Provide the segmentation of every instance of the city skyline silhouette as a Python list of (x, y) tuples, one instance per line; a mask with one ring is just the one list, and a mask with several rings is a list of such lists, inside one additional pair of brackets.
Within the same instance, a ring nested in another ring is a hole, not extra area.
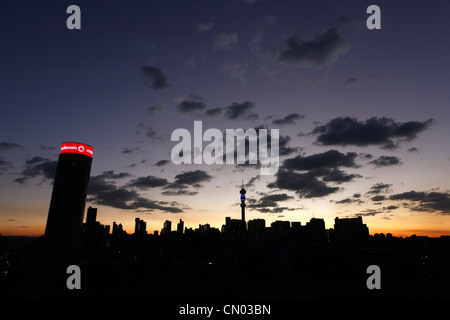
[[(441, 55), (449, 49), (440, 35), (447, 27), (447, 5), (440, 2), (431, 4), (418, 0), (410, 2), (408, 16), (400, 3), (380, 4), (381, 29), (367, 28), (368, 5), (361, 3), (316, 3), (308, 1), (289, 1), (278, 4), (263, 0), (210, 1), (196, 0), (188, 5), (180, 0), (132, 4), (119, 0), (120, 5), (108, 7), (97, 1), (75, 4), (80, 8), (81, 29), (67, 27), (67, 22), (72, 19), (65, 4), (21, 3), (6, 0), (0, 5), (6, 46), (0, 60), (4, 62), (1, 127), (3, 133), (0, 144), (0, 234), (11, 236), (39, 236), (45, 232), (45, 223), (60, 144), (65, 141), (83, 141), (95, 147), (87, 204), (99, 208), (99, 219), (107, 225), (120, 220), (125, 230), (132, 233), (135, 216), (150, 215), (147, 228), (157, 228), (174, 214), (192, 228), (203, 222), (220, 228), (230, 209), (239, 206), (239, 200), (228, 196), (245, 181), (245, 187), (252, 195), (247, 201), (246, 214), (249, 219), (261, 217), (270, 223), (278, 220), (307, 221), (315, 215), (324, 219), (327, 229), (333, 226), (335, 217), (346, 218), (363, 217), (373, 233), (391, 233), (395, 236), (423, 235), (437, 237), (450, 231), (449, 154), (448, 142), (449, 130), (447, 77), (448, 61)], [(261, 176), (261, 163), (229, 164), (173, 164), (171, 152), (178, 142), (170, 139), (178, 128), (190, 133), (193, 160), (212, 142), (195, 133), (195, 122), (202, 124), (202, 135), (209, 129), (225, 134), (227, 129), (279, 130), (279, 170), (272, 176)]]
[[(160, 299), (199, 297), (256, 299), (313, 298), (446, 298), (449, 285), (450, 189), (450, 124), (448, 79), (450, 74), (450, 43), (446, 39), (450, 5), (440, 0), (397, 2), (273, 0), (118, 0), (111, 3), (96, 0), (52, 3), (21, 0), (0, 1), (0, 19), (2, 26), (0, 122), (0, 284), (11, 297), (122, 297)], [(81, 271), (81, 290), (66, 287), (68, 266)], [(381, 290), (368, 285), (369, 271), (381, 270)]]
[[(228, 299), (232, 296), (241, 299), (293, 299), (283, 291), (297, 291), (296, 299), (326, 299), (338, 297), (348, 299), (391, 299), (401, 297), (407, 299), (423, 299), (448, 298), (447, 290), (450, 279), (446, 271), (450, 264), (450, 236), (434, 238), (420, 236), (396, 237), (389, 233), (371, 235), (361, 216), (354, 218), (335, 218), (334, 228), (325, 229), (325, 220), (313, 216), (306, 224), (296, 221), (276, 220), (268, 226), (262, 218), (246, 220), (245, 210), (248, 193), (243, 184), (236, 191), (241, 202), (240, 210), (226, 218), (220, 230), (205, 223), (194, 229), (185, 225), (181, 218), (176, 225), (170, 220), (165, 221), (160, 231), (147, 232), (147, 222), (139, 217), (134, 218), (134, 233), (127, 233), (120, 222), (113, 221), (112, 227), (97, 221), (98, 209), (90, 206), (84, 211), (88, 179), (83, 178), (89, 170), (92, 158), (74, 152), (63, 154), (64, 142), (58, 164), (58, 173), (49, 210), (46, 235), (37, 238), (19, 237), (0, 237), (0, 281), (4, 286), (3, 297), (15, 299), (39, 298), (44, 299), (90, 299), (97, 298), (166, 300), (203, 299)], [(64, 285), (64, 271), (69, 267), (74, 267), (83, 275), (77, 286)], [(375, 289), (364, 278), (372, 266), (383, 272), (383, 287), (378, 283)], [(210, 286), (206, 292), (197, 283), (207, 280), (219, 286)], [(82, 224), (79, 220), (80, 216), (86, 218)]]

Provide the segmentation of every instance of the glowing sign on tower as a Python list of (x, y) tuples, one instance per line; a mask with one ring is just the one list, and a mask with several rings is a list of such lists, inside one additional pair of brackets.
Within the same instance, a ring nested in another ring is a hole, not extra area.
[(73, 142), (67, 142), (62, 144), (60, 153), (74, 153), (81, 154), (86, 156), (93, 157), (93, 147), (90, 146), (85, 144)]

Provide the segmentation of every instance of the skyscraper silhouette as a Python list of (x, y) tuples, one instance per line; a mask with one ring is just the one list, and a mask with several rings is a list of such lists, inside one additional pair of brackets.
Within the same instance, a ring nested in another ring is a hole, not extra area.
[(183, 234), (184, 224), (184, 222), (181, 218), (179, 222), (177, 225), (177, 233), (180, 234), (178, 235)]
[(80, 237), (80, 229), (83, 222), (86, 199), (91, 167), (93, 153), (93, 149), (90, 145), (72, 142), (68, 142), (62, 144), (57, 167), (45, 233), (46, 243), (53, 254), (60, 256), (75, 256), (79, 247)]
[(241, 212), (242, 220), (245, 224), (245, 209), (246, 205), (245, 203), (246, 197), (245, 199), (246, 189), (245, 191), (244, 187), (242, 182), (242, 187), (240, 191), (241, 196), (240, 197), (241, 202), (240, 207), (241, 205)]

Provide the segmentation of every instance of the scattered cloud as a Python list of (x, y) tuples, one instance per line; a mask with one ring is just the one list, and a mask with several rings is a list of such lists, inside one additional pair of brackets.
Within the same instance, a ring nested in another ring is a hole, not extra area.
[(338, 167), (359, 168), (359, 166), (355, 161), (358, 156), (356, 153), (350, 152), (346, 154), (340, 152), (336, 150), (330, 150), (328, 151), (308, 156), (298, 156), (284, 160), (281, 168), (276, 175), (276, 181), (268, 184), (268, 188), (276, 188), (294, 191), (302, 198), (306, 198), (323, 197), (336, 192), (341, 188), (334, 186), (329, 186), (327, 183), (341, 184), (345, 182), (349, 182), (362, 176), (358, 174), (349, 174)]
[[(358, 174), (348, 174), (342, 170), (336, 169), (338, 168), (332, 168), (334, 169), (319, 170), (321, 177), (322, 175), (322, 180), (328, 182), (334, 182), (338, 184), (344, 183), (345, 182), (349, 182), (355, 179), (356, 178), (361, 178), (362, 176)], [(310, 171), (310, 173), (312, 172), (314, 171)]]
[(14, 181), (20, 184), (26, 183), (27, 181), (36, 177), (42, 177), (46, 180), (52, 180), (53, 182), (56, 173), (57, 161), (52, 161), (48, 159), (43, 158), (39, 156), (36, 156), (26, 161), (25, 167), (19, 175), (21, 176), (17, 178)]
[(345, 154), (340, 152), (336, 150), (330, 150), (325, 152), (312, 155), (304, 157), (305, 156), (296, 156), (296, 157), (284, 160), (283, 167), (287, 169), (302, 170), (310, 170), (324, 168), (333, 168), (342, 166), (347, 167), (357, 168), (359, 167), (355, 161), (359, 154), (353, 152), (349, 152)]
[(392, 205), (385, 208), (388, 210), (395, 210), (399, 208), (399, 206)]
[(174, 213), (180, 213), (184, 211), (181, 208), (173, 206), (167, 206), (162, 204), (158, 201), (151, 200), (139, 195), (135, 190), (131, 190), (124, 188), (116, 188), (114, 189), (97, 193), (95, 198), (91, 198), (90, 201), (94, 201), (96, 204), (108, 206), (116, 208), (128, 210), (132, 210), (145, 209), (149, 211), (160, 210), (165, 212)]
[(217, 116), (221, 115), (223, 111), (221, 107), (217, 107), (215, 108), (211, 108), (207, 110), (206, 109), (205, 115), (208, 116)]
[(371, 198), (371, 200), (375, 202), (378, 202), (386, 200), (386, 196), (382, 195), (378, 195)]
[(130, 180), (130, 182), (126, 185), (130, 187), (135, 187), (139, 189), (144, 190), (151, 188), (160, 187), (167, 185), (169, 183), (167, 179), (155, 177), (155, 176), (150, 175), (143, 177), (139, 177), (135, 179)]
[(292, 170), (281, 169), (277, 172), (276, 177), (276, 181), (267, 185), (267, 187), (272, 188), (276, 188), (294, 191), (302, 198), (308, 198), (323, 197), (336, 192), (340, 189), (337, 187), (333, 187), (327, 186), (327, 184), (317, 178), (314, 174), (309, 173), (298, 173)]
[(235, 33), (231, 33), (221, 32), (223, 33), (216, 34), (214, 38), (213, 52), (214, 51), (222, 51), (227, 52), (232, 51), (235, 46), (237, 45), (238, 39), (238, 35)]
[(190, 171), (184, 172), (175, 176), (175, 183), (180, 184), (192, 185), (196, 185), (202, 182), (210, 181), (213, 177), (209, 175), (206, 171), (200, 170), (196, 170), (194, 171)]
[(239, 79), (242, 83), (247, 83), (246, 72), (245, 65), (239, 62), (231, 63), (233, 62), (228, 62), (224, 64), (224, 69), (228, 72), (230, 77), (233, 78)]
[(246, 206), (249, 208), (254, 209), (262, 213), (280, 213), (285, 211), (289, 211), (296, 210), (291, 208), (285, 207), (280, 207), (278, 202), (285, 201), (295, 198), (284, 193), (279, 194), (265, 195), (257, 201), (254, 201)]
[(410, 207), (409, 205), (410, 210), (424, 212), (429, 212), (441, 214), (446, 215), (450, 214), (450, 192), (439, 192), (435, 191), (425, 192), (418, 192), (414, 190), (410, 191), (391, 195), (389, 198), (391, 200), (406, 200), (411, 202)]
[(0, 142), (0, 151), (7, 151), (15, 149), (23, 149), (23, 146), (15, 143), (5, 142)]
[(137, 147), (132, 148), (124, 147), (121, 152), (121, 153), (128, 154), (132, 154), (136, 153), (140, 151), (140, 149), (141, 148)]
[(90, 177), (88, 189), (88, 194), (91, 195), (98, 194), (98, 193), (112, 190), (116, 189), (115, 180), (132, 177), (133, 176), (129, 173), (124, 172), (116, 173), (112, 170), (107, 171), (103, 171), (102, 174)]
[(164, 73), (161, 69), (151, 66), (145, 65), (141, 67), (141, 73), (145, 78), (149, 78), (152, 80), (151, 85), (144, 81), (144, 84), (156, 90), (159, 90), (170, 87), (170, 85), (167, 81), (167, 79)]
[(144, 131), (146, 136), (152, 140), (155, 141), (161, 141), (165, 138), (157, 132), (153, 127), (146, 124), (142, 122), (140, 122), (137, 126), (137, 130), (136, 135), (140, 135), (142, 129)]
[(152, 105), (151, 107), (147, 108), (147, 111), (149, 115), (153, 115), (160, 112), (164, 111), (168, 108), (165, 105), (157, 103), (157, 104)]
[(214, 21), (210, 20), (211, 21), (203, 22), (198, 24), (197, 29), (200, 32), (207, 32), (211, 31), (214, 27), (215, 25)]
[(132, 175), (124, 172), (120, 173), (116, 173), (113, 171), (104, 171), (102, 174), (91, 177), (88, 189), (89, 201), (98, 204), (126, 210), (141, 210), (143, 209), (148, 211), (159, 210), (171, 213), (175, 213), (184, 212), (181, 208), (174, 206), (166, 206), (164, 202), (151, 200), (142, 196), (135, 190), (129, 188), (137, 188), (143, 190), (153, 187), (157, 187), (167, 184), (167, 180), (154, 177), (153, 176), (143, 177), (131, 180), (127, 185), (120, 187), (116, 187), (116, 180), (131, 177)]
[(171, 189), (162, 192), (162, 195), (171, 196), (181, 196), (185, 195), (190, 196), (196, 195), (199, 193), (196, 191), (191, 191), (181, 188), (178, 186), (174, 186), (166, 189)]
[(243, 101), (245, 102), (239, 103), (235, 102), (228, 106), (221, 108), (222, 107), (211, 108), (207, 110), (203, 115), (212, 117), (217, 116), (222, 116), (226, 119), (231, 120), (236, 120), (240, 119), (245, 120), (253, 120), (258, 119), (258, 113), (254, 112), (255, 106), (253, 102), (247, 101)]
[(168, 183), (163, 187), (164, 191), (160, 194), (168, 196), (177, 196), (184, 195), (193, 196), (199, 193), (196, 191), (189, 190), (190, 185), (191, 186), (198, 189), (203, 186), (199, 183), (210, 181), (213, 177), (205, 171), (201, 170), (196, 170), (194, 171), (189, 171), (181, 173), (175, 176), (174, 182)]
[(232, 103), (231, 105), (224, 108), (224, 116), (228, 119), (233, 120), (240, 119), (249, 120), (253, 120), (258, 118), (258, 115), (252, 111), (255, 107), (254, 103), (249, 101), (245, 101), (241, 103)]
[(255, 186), (255, 182), (259, 180), (260, 180), (261, 175), (260, 177), (260, 175), (255, 175), (257, 176), (253, 177), (250, 179), (248, 181), (245, 185), (244, 183), (244, 187), (247, 188), (247, 189)]
[(293, 36), (287, 39), (285, 47), (279, 50), (278, 55), (278, 60), (287, 64), (308, 67), (320, 67), (335, 62), (340, 55), (348, 51), (348, 46), (347, 42), (338, 32), (338, 28), (330, 28), (323, 33), (315, 36), (313, 40), (307, 41), (302, 40), (296, 36)]
[(360, 83), (361, 83), (362, 80), (359, 78), (353, 77), (348, 79), (344, 82), (343, 87), (344, 90), (352, 86), (354, 86)]
[(155, 165), (159, 167), (167, 165), (167, 164), (171, 162), (168, 160), (161, 160), (159, 161), (155, 164)]
[(328, 146), (333, 145), (345, 146), (350, 145), (360, 146), (379, 145), (386, 149), (393, 149), (397, 148), (398, 143), (403, 140), (410, 141), (416, 138), (419, 133), (429, 128), (434, 123), (433, 119), (422, 121), (411, 121), (402, 123), (398, 122), (391, 118), (382, 117), (384, 118), (373, 117), (364, 121), (349, 117), (342, 118), (340, 117), (328, 121), (325, 125), (317, 125), (311, 133), (317, 135), (316, 144)]
[(374, 216), (383, 213), (385, 213), (385, 211), (381, 209), (366, 209), (355, 215), (360, 216)]
[(191, 93), (187, 96), (181, 98), (181, 102), (178, 104), (177, 108), (178, 112), (186, 114), (191, 114), (198, 110), (202, 110), (206, 107), (205, 103), (201, 100), (203, 99), (197, 95)]
[(11, 161), (4, 159), (6, 158), (0, 157), (0, 175), (2, 171), (6, 171), (10, 169), (14, 168), (13, 163)]
[(291, 124), (295, 124), (295, 121), (301, 119), (302, 119), (306, 116), (304, 114), (292, 113), (282, 118), (273, 120), (272, 123), (276, 125), (282, 125)]
[(381, 193), (388, 193), (392, 192), (392, 188), (391, 190), (392, 184), (376, 183), (378, 184), (373, 185), (366, 194), (367, 195), (377, 195)]
[(413, 147), (406, 150), (409, 152), (414, 152), (419, 153), (419, 149), (417, 147)]
[(369, 162), (369, 164), (373, 164), (377, 167), (382, 167), (396, 165), (401, 165), (402, 163), (401, 159), (395, 156), (380, 156), (380, 157)]
[(202, 110), (205, 108), (205, 104), (203, 102), (197, 101), (184, 101), (180, 103), (177, 108), (180, 113), (190, 114), (196, 111), (197, 110)]
[[(288, 144), (290, 143), (291, 139), (290, 137), (286, 135), (287, 136), (280, 135), (279, 138), (279, 155), (282, 156), (289, 155), (301, 150), (303, 148), (299, 147), (289, 147)], [(268, 136), (271, 137), (270, 132), (269, 130), (268, 132)], [(258, 133), (259, 133), (258, 129), (257, 132)], [(259, 135), (258, 138), (259, 140)]]
[(361, 194), (355, 194), (351, 197), (348, 197), (341, 200), (335, 201), (336, 204), (347, 204), (354, 203), (361, 204), (365, 202), (360, 199)]

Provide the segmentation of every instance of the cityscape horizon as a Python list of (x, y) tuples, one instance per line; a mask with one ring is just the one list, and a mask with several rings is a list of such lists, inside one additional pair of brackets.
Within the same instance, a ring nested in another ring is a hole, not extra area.
[[(433, 238), (433, 237), (448, 236), (450, 235), (450, 231), (442, 230), (410, 230), (409, 233), (404, 230), (390, 230), (381, 228), (374, 232), (370, 232), (371, 237), (377, 234), (391, 234), (395, 237), (425, 236)], [(20, 231), (4, 234), (0, 233), (0, 236), (11, 237), (40, 237), (44, 235), (45, 227), (45, 223), (43, 220), (42, 224), (41, 231), (30, 234), (26, 232)], [(117, 223), (122, 225), (123, 230), (129, 234), (132, 234), (134, 229), (134, 221), (136, 217), (132, 217), (125, 219), (126, 223), (118, 220)], [(206, 219), (203, 223), (191, 224), (186, 223), (186, 220), (183, 220), (186, 228), (195, 228), (199, 225), (207, 224), (214, 228), (220, 229), (223, 224), (219, 223), (211, 224)], [(153, 222), (151, 224), (147, 224), (149, 231), (161, 231), (162, 228), (158, 227), (158, 225), (163, 225), (166, 220), (160, 219), (159, 223)], [(287, 221), (280, 218), (273, 218), (267, 221), (273, 220), (270, 222), (281, 221)], [(351, 218), (354, 216), (350, 215), (348, 216), (340, 217), (336, 216), (335, 218), (339, 218), (344, 219)], [(256, 217), (253, 215), (251, 220), (258, 219), (264, 219), (263, 216)], [(289, 220), (289, 222), (295, 222), (306, 223), (307, 220), (304, 221), (300, 220), (293, 221)], [(328, 225), (326, 220), (325, 224), (328, 230), (333, 227)], [(319, 218), (321, 215), (313, 214)], [(146, 222), (152, 220), (151, 218), (146, 220)], [(18, 230), (25, 229), (26, 228), (18, 228)], [(146, 216), (138, 215), (142, 218)], [(369, 231), (373, 230), (369, 226)], [(173, 218), (177, 220), (181, 218)], [(315, 217), (311, 216), (310, 219)]]
[[(372, 230), (369, 225), (369, 230), (371, 236), (378, 234), (390, 234), (395, 237), (427, 236), (431, 238), (445, 236), (450, 236), (450, 231), (446, 233), (446, 230), (411, 230), (409, 234), (403, 230), (395, 231), (397, 230), (379, 229), (375, 232), (370, 232)], [(9, 234), (4, 234), (0, 233), (0, 236), (9, 237), (39, 237), (44, 236), (45, 227), (45, 222), (42, 222), (42, 231), (30, 234), (20, 231)], [(138, 217), (132, 217), (125, 219), (126, 223), (118, 220), (117, 223), (121, 225), (123, 231), (129, 234), (134, 234), (134, 220)], [(188, 228), (192, 229), (201, 225), (209, 225), (220, 230), (223, 224), (217, 223), (213, 224), (205, 220), (204, 223), (190, 224), (186, 223), (186, 220), (182, 220), (185, 224), (185, 228)], [(156, 231), (160, 232), (162, 228), (157, 227), (158, 223), (154, 222), (151, 224), (147, 224), (149, 232), (152, 234)], [(297, 221), (284, 220), (281, 218), (272, 218), (272, 223), (278, 221), (284, 221), (306, 223), (307, 221), (295, 220)], [(260, 216), (255, 218), (253, 214), (251, 220), (260, 219), (267, 220)], [(335, 218), (348, 219), (353, 217), (349, 216), (340, 217), (336, 216)], [(332, 229), (332, 226), (327, 226), (327, 222), (325, 221), (326, 229)], [(159, 224), (163, 226), (164, 221), (161, 220)], [(152, 219), (145, 219), (146, 222)], [(181, 218), (175, 218), (175, 220), (179, 220)], [(146, 216), (139, 215), (141, 218)], [(310, 219), (315, 218), (313, 215)], [(318, 219), (322, 219), (319, 215)], [(112, 224), (107, 226), (112, 227)], [(114, 224), (117, 221), (113, 221)]]
[(12, 297), (132, 297), (156, 299), (199, 297), (258, 299), (327, 297), (370, 298), (447, 298), (450, 279), (450, 115), (449, 110), (450, 42), (446, 41), (450, 3), (439, 0), (380, 1), (244, 0), (139, 0), (52, 2), (1, 0), (0, 9), (2, 27), (0, 121), (0, 283)]

